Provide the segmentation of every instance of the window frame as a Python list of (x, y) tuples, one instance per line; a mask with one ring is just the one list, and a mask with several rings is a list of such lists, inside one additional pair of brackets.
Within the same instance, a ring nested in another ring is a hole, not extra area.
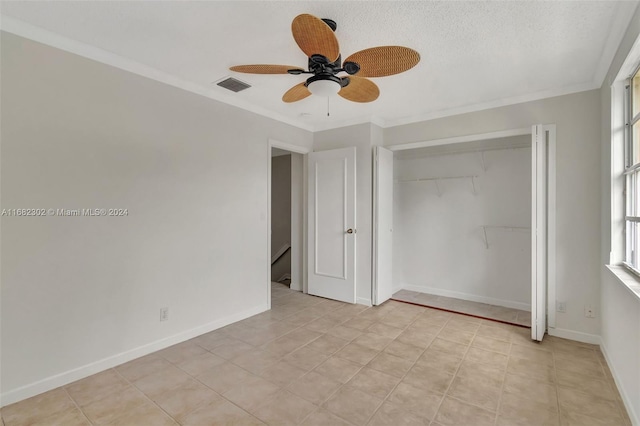
[[(634, 147), (634, 125), (640, 122), (640, 108), (634, 117), (633, 112), (634, 95), (633, 84), (634, 78), (640, 77), (640, 63), (626, 80), (623, 103), (624, 126), (624, 169), (623, 173), (624, 185), (623, 199), (624, 203), (624, 259), (622, 263), (629, 271), (640, 277), (640, 152), (635, 152)], [(638, 159), (636, 163), (633, 162), (634, 157)], [(640, 96), (640, 89), (636, 95)], [(640, 144), (636, 149), (640, 151)]]

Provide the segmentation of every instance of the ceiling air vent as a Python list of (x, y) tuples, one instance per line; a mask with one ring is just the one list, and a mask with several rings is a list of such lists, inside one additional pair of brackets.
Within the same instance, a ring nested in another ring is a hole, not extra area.
[(231, 77), (229, 77), (217, 83), (218, 86), (225, 88), (234, 92), (239, 92), (246, 89), (251, 87), (251, 85)]

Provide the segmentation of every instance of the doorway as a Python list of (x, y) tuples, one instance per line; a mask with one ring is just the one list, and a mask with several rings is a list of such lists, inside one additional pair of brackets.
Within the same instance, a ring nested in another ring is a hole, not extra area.
[(271, 307), (272, 282), (279, 282), (287, 285), (292, 290), (307, 292), (305, 259), (306, 229), (306, 169), (308, 149), (279, 141), (268, 139), (268, 166), (267, 193), (268, 199), (267, 212), (268, 267), (267, 290), (268, 305)]
[[(555, 301), (555, 190), (555, 126), (540, 126), (530, 128), (415, 143), (377, 149), (375, 174), (374, 213), (374, 296), (378, 304), (385, 301), (384, 294), (396, 294), (408, 299), (417, 295), (428, 305), (450, 310), (470, 309), (470, 315), (485, 316), (472, 311), (481, 307), (472, 305), (478, 302), (485, 307), (496, 305), (495, 311), (505, 316), (507, 308), (520, 308), (520, 313), (532, 327), (532, 339), (541, 340), (546, 328), (547, 300)], [(385, 171), (394, 176), (393, 195), (384, 194), (385, 183), (376, 181), (385, 174), (384, 160), (389, 164), (389, 155), (396, 157), (397, 170)], [(549, 313), (549, 326), (555, 326), (552, 308)], [(381, 254), (392, 251), (391, 259)]]

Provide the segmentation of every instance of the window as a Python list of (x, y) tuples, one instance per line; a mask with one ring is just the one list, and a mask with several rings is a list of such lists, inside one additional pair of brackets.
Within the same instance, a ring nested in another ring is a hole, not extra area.
[(626, 248), (625, 264), (635, 272), (640, 275), (640, 155), (640, 68), (636, 68), (627, 84), (625, 108), (625, 120), (626, 124), (625, 141), (625, 222)]

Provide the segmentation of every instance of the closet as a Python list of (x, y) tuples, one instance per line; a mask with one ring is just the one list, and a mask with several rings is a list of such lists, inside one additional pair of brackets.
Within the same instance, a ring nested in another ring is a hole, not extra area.
[(389, 298), (406, 301), (532, 327), (532, 338), (541, 341), (547, 326), (555, 323), (555, 312), (547, 310), (547, 298), (555, 300), (555, 125), (536, 125), (531, 128), (393, 146), (376, 148), (374, 159), (374, 269), (373, 298), (376, 305)]

